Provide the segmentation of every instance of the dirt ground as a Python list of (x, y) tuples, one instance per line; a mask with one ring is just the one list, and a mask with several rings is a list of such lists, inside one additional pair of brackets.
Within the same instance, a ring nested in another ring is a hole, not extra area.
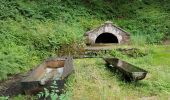
[(10, 96), (11, 97), (22, 93), (20, 82), (21, 81), (22, 75), (18, 74), (16, 75), (11, 76), (6, 80), (0, 81), (0, 96)]

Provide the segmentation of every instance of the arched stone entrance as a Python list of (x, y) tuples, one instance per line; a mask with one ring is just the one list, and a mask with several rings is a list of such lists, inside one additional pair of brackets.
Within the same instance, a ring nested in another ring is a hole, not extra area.
[(108, 21), (106, 22), (100, 26), (85, 33), (84, 35), (86, 39), (86, 44), (89, 45), (95, 45), (97, 43), (113, 43), (124, 44), (129, 43), (130, 39), (130, 34), (125, 31), (119, 27), (113, 24), (112, 22)]
[(110, 33), (103, 33), (101, 34), (96, 38), (95, 43), (118, 43), (118, 38), (114, 35)]

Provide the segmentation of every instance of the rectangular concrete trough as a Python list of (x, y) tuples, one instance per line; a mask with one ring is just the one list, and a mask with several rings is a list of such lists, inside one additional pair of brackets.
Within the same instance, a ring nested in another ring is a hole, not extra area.
[(111, 69), (116, 69), (120, 72), (125, 76), (127, 80), (135, 81), (144, 79), (147, 73), (147, 71), (144, 71), (146, 70), (140, 68), (128, 63), (117, 58), (104, 58), (104, 59), (108, 65)]
[(52, 83), (52, 82), (56, 81), (57, 85), (57, 86), (60, 92), (63, 89), (65, 80), (70, 73), (74, 70), (73, 67), (73, 58), (71, 57), (60, 57), (58, 58), (51, 58), (45, 61), (37, 67), (26, 76), (24, 77), (23, 78), (21, 82), (21, 86), (23, 90), (26, 94), (35, 94), (41, 91), (46, 87), (49, 87)]

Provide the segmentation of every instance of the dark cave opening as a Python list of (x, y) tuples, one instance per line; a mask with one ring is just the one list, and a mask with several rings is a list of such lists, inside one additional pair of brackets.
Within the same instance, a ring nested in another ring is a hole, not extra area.
[(95, 43), (118, 43), (118, 40), (116, 36), (110, 33), (103, 33), (99, 35), (96, 40)]

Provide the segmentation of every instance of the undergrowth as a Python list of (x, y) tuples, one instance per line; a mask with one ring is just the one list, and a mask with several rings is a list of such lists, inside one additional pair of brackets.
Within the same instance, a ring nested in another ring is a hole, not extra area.
[(70, 94), (69, 100), (78, 100), (82, 99), (99, 100), (112, 100), (116, 99), (120, 100), (124, 99), (137, 100), (145, 99), (164, 100), (168, 100), (169, 98), (170, 92), (170, 88), (169, 71), (170, 73), (169, 64), (170, 59), (169, 58), (170, 54), (168, 51), (170, 50), (170, 46), (160, 46), (150, 45), (149, 48), (147, 46), (138, 48), (143, 49), (148, 52), (148, 55), (136, 58), (137, 57), (128, 57), (127, 55), (121, 54), (121, 52), (116, 51), (112, 52), (112, 57), (116, 57), (128, 62), (136, 66), (146, 70), (148, 72), (145, 78), (146, 79), (141, 80), (137, 82), (130, 82), (130, 83), (123, 81), (122, 80), (119, 74), (115, 73), (107, 68), (105, 65), (106, 63), (100, 58), (94, 58), (78, 59), (74, 61), (75, 71), (75, 73), (70, 76), (67, 83), (67, 91), (72, 94)]
[(37, 65), (37, 63), (50, 56), (56, 55), (57, 50), (62, 47), (66, 45), (81, 45), (84, 40), (83, 36), (85, 32), (98, 26), (108, 20), (121, 27), (127, 31), (131, 33), (132, 44), (143, 45), (146, 43), (149, 44), (157, 44), (161, 43), (164, 38), (169, 38), (170, 28), (170, 0), (164, 0), (163, 1), (157, 0), (111, 0), (71, 0), (8, 0), (0, 0), (0, 80), (6, 79), (10, 75), (22, 72), (29, 69), (33, 66)]

